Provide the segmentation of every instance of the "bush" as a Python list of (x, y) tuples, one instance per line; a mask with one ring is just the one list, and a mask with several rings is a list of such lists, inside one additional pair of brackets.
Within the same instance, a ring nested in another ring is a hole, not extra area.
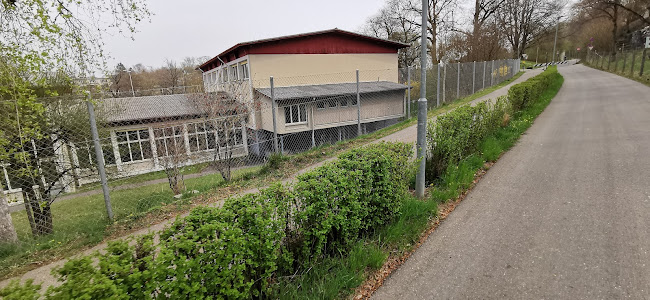
[(486, 136), (507, 124), (510, 115), (518, 112), (527, 107), (539, 99), (543, 91), (547, 89), (555, 76), (559, 76), (555, 68), (549, 68), (541, 74), (510, 88), (507, 97), (500, 97), (493, 105), (485, 102), (473, 106), (467, 105), (461, 107), (444, 115), (438, 117), (436, 121), (428, 124), (427, 133), (427, 156), (426, 169), (427, 181), (432, 182), (447, 170), (448, 166), (456, 164), (471, 154), (476, 152)]
[[(233, 299), (270, 297), (270, 284), (278, 274), (293, 273), (325, 254), (344, 253), (352, 249), (361, 236), (383, 225), (398, 213), (402, 197), (406, 192), (406, 172), (412, 152), (410, 145), (382, 143), (350, 151), (340, 156), (339, 160), (302, 175), (292, 189), (278, 184), (258, 193), (228, 199), (222, 208), (200, 207), (193, 209), (188, 216), (178, 219), (160, 234), (160, 243), (154, 247), (152, 234), (142, 237), (132, 246), (126, 241), (111, 242), (103, 254), (72, 259), (55, 272), (62, 285), (48, 289), (46, 296), (52, 299), (88, 299), (109, 298), (113, 299), (178, 298), (222, 298)], [(6, 299), (39, 298), (39, 286), (14, 282), (0, 292)]]

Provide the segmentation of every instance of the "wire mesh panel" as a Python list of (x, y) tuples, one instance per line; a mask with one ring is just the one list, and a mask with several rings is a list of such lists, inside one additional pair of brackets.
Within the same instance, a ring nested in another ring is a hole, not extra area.
[[(102, 241), (109, 223), (105, 201), (110, 201), (115, 221), (126, 223), (173, 204), (207, 193), (257, 174), (275, 153), (289, 155), (340, 142), (390, 126), (409, 116), (416, 117), (421, 85), (421, 71), (416, 68), (366, 70), (296, 76), (278, 69), (278, 74), (216, 71), (204, 74), (204, 86), (112, 93), (93, 93), (89, 99), (78, 96), (0, 101), (0, 135), (0, 159), (3, 193), (8, 200), (21, 246), (1, 253), (0, 262), (5, 267), (29, 253), (36, 253), (45, 249), (58, 249), (55, 253)], [(436, 65), (426, 70), (426, 85), (429, 108), (461, 98), (512, 76), (514, 72), (505, 61), (499, 63), (451, 63), (444, 67)], [(103, 192), (95, 145), (99, 145), (105, 165), (108, 193)], [(91, 131), (91, 118), (97, 126), (97, 144)], [(94, 111), (93, 119), (89, 114), (89, 100)]]

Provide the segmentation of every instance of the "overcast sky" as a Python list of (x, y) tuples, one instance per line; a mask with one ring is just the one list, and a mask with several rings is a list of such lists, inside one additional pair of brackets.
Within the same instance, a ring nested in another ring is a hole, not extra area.
[(143, 23), (139, 25), (134, 41), (119, 35), (105, 37), (106, 47), (112, 57), (108, 62), (111, 69), (118, 62), (122, 62), (127, 68), (139, 63), (149, 66), (158, 67), (163, 65), (166, 58), (180, 62), (184, 57), (213, 56), (240, 42), (291, 34), (329, 29), (336, 27), (352, 31), (358, 30), (368, 17), (378, 12), (386, 0), (333, 0), (323, 1), (301, 0), (258, 0), (212, 1), (186, 0), (182, 1), (160, 0), (148, 1), (152, 15), (150, 23)]

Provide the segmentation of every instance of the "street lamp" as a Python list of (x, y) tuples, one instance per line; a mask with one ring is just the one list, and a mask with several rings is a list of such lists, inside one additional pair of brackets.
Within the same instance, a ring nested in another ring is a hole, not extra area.
[(132, 68), (129, 68), (127, 71), (129, 75), (130, 83), (133, 97), (135, 97), (134, 89), (132, 81), (131, 72), (132, 72)]

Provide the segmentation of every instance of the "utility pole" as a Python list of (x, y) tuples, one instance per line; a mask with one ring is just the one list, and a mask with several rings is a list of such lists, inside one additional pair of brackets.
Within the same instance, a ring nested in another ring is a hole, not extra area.
[(135, 97), (134, 89), (132, 81), (131, 72), (132, 72), (132, 68), (129, 68), (127, 71), (129, 76), (131, 88), (133, 97)]
[(557, 39), (559, 27), (559, 23), (561, 16), (558, 16), (556, 27), (555, 38), (553, 52), (553, 58), (552, 62), (555, 62), (556, 48), (557, 43)]
[(427, 25), (428, 0), (422, 0), (421, 50), (421, 55), (420, 59), (421, 67), (421, 80), (420, 97), (418, 100), (418, 112), (417, 135), (417, 156), (419, 160), (419, 167), (416, 176), (416, 196), (421, 199), (424, 198), (425, 186), (426, 147), (426, 135), (427, 113), (426, 82), (427, 40)]

